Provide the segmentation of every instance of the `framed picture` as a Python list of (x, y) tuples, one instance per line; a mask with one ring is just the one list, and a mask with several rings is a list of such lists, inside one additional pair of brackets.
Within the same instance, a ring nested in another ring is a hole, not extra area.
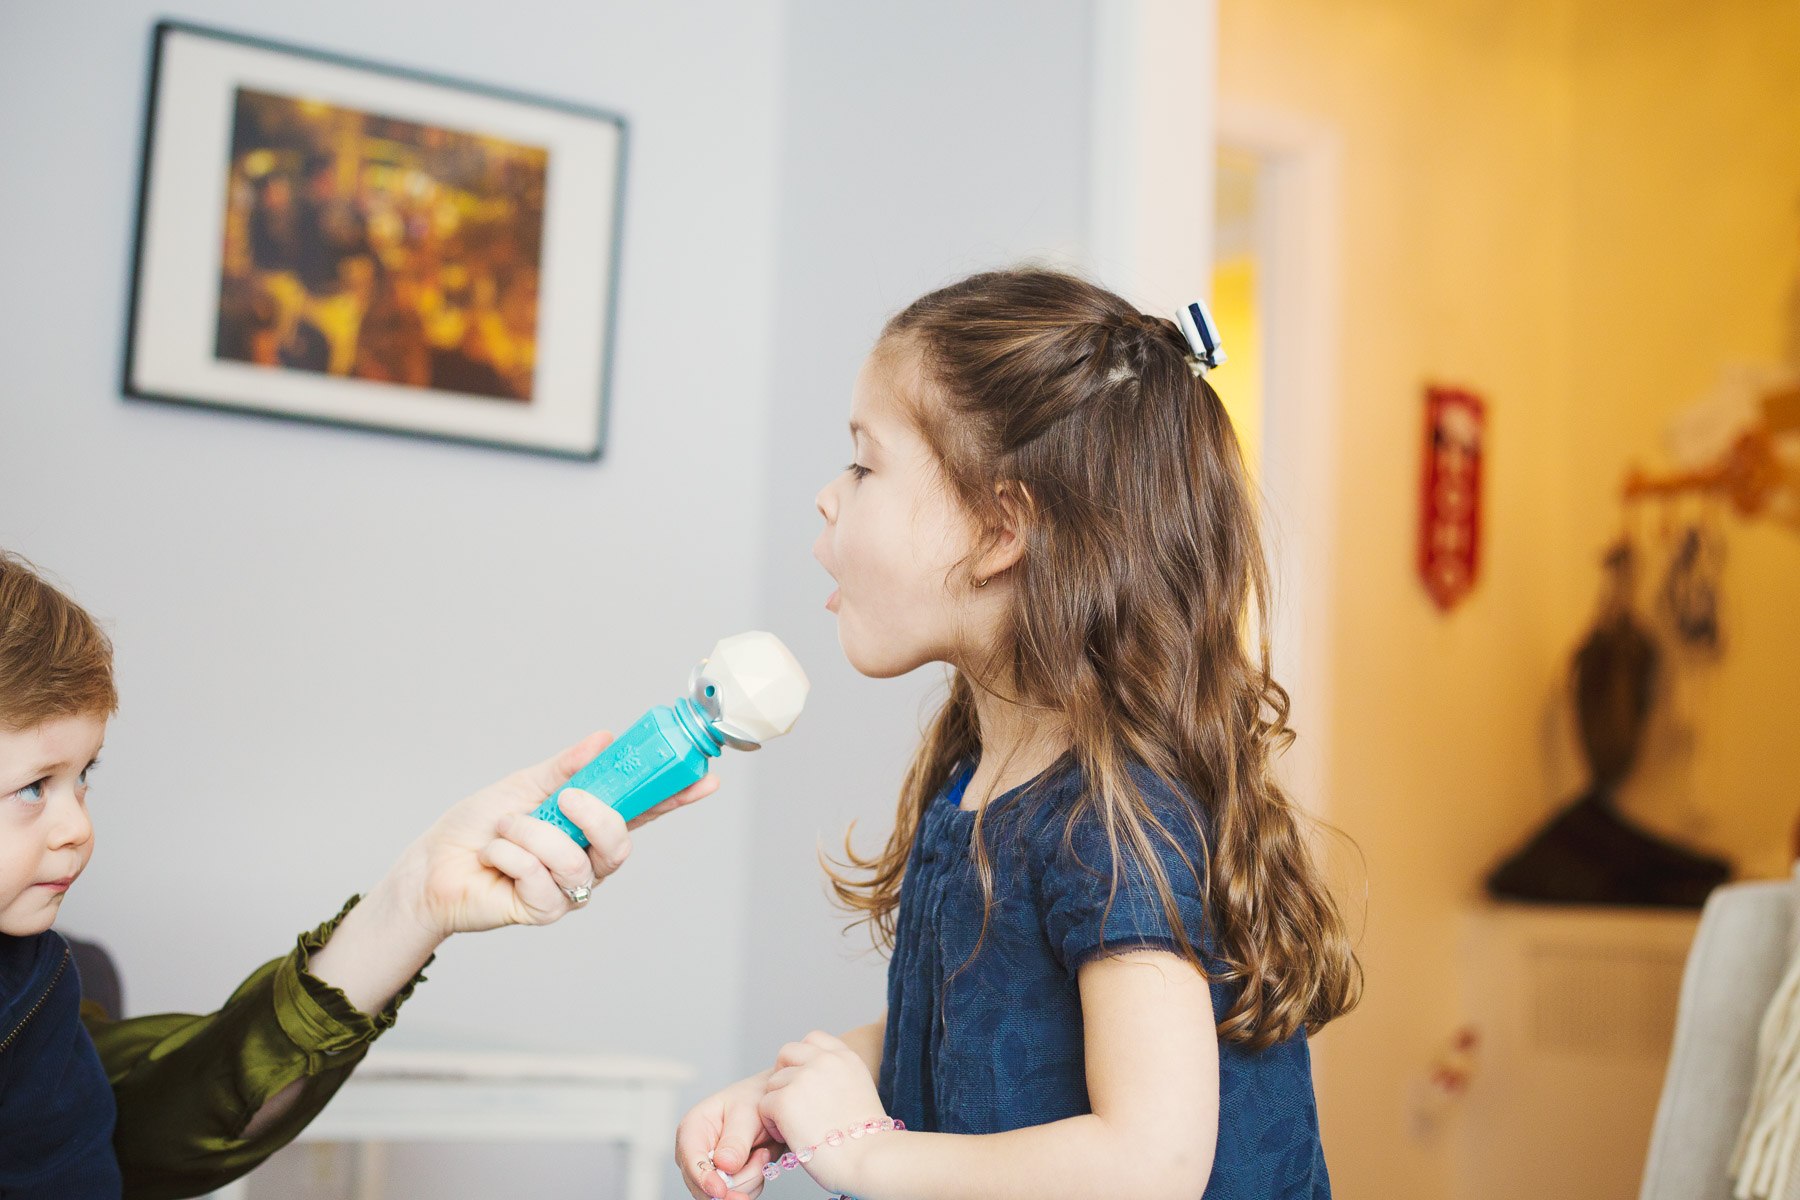
[(492, 445), (577, 458), (597, 459), (603, 446), (620, 231), (626, 124), (615, 114), (167, 21), (155, 27), (124, 374), (127, 396)]

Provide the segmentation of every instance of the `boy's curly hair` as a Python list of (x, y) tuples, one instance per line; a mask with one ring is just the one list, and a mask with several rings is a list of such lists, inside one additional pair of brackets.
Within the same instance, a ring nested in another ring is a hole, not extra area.
[(39, 575), (24, 558), (0, 549), (0, 729), (23, 730), (62, 716), (111, 715), (119, 705), (112, 672), (113, 645), (90, 614)]

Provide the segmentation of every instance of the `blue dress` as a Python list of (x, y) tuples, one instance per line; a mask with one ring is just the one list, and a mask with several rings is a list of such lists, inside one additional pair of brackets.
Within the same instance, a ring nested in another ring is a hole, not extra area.
[[(983, 936), (983, 896), (971, 855), (975, 813), (959, 807), (973, 767), (963, 766), (922, 816), (900, 895), (879, 1089), (886, 1111), (913, 1129), (964, 1134), (991, 1134), (1089, 1113), (1077, 971), (1091, 960), (1142, 946), (1175, 950), (1176, 943), (1160, 900), (1146, 878), (1127, 861), (1109, 908), (1111, 853), (1097, 819), (1080, 822), (1065, 845), (1067, 817), (1083, 786), (1080, 772), (1066, 761), (1038, 780), (988, 802), (982, 839), (993, 864), (994, 902)], [(1206, 1200), (1329, 1199), (1306, 1037), (1303, 1031), (1259, 1053), (1225, 1041), (1219, 1045), (1220, 1115)], [(1211, 965), (1204, 902), (1192, 872), (1165, 842), (1159, 850), (1187, 936)], [(1132, 773), (1151, 809), (1196, 864), (1203, 852), (1184, 800), (1146, 772)], [(1233, 987), (1215, 980), (1210, 987), (1215, 1012), (1222, 1016), (1234, 1001)]]

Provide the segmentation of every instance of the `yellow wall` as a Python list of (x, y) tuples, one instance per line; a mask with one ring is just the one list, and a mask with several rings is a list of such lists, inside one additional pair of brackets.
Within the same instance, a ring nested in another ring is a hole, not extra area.
[[(1454, 1193), (1454, 1139), (1413, 1136), (1408, 1100), (1434, 1052), (1463, 1017), (1456, 969), (1459, 911), (1478, 900), (1481, 876), (1578, 785), (1561, 693), (1568, 655), (1591, 612), (1597, 551), (1617, 525), (1616, 484), (1627, 461), (1653, 458), (1666, 417), (1702, 391), (1723, 359), (1774, 357), (1784, 288), (1793, 282), (1800, 193), (1800, 31), (1791, 2), (1602, 5), (1595, 0), (1221, 0), (1220, 83), (1225, 98), (1331, 123), (1343, 139), (1334, 716), (1327, 808), (1367, 859), (1366, 1001), (1361, 1011), (1317, 1039), (1322, 1112), (1336, 1191), (1347, 1198), (1444, 1197)], [(1687, 759), (1650, 765), (1641, 814), (1654, 821), (1682, 808), (1669, 794), (1686, 787), (1712, 841), (1763, 870), (1779, 868), (1784, 852), (1770, 846), (1800, 806), (1800, 619), (1800, 538), (1760, 528), (1733, 535), (1727, 613), (1733, 645), (1696, 717)], [(1421, 388), (1431, 380), (1469, 385), (1490, 400), (1484, 561), (1478, 590), (1449, 616), (1432, 608), (1412, 573)]]
[[(1570, 482), (1580, 550), (1590, 550), (1611, 533), (1618, 519), (1612, 491), (1617, 470), (1584, 471), (1587, 461), (1658, 460), (1668, 418), (1708, 392), (1725, 363), (1778, 364), (1788, 352), (1800, 276), (1800, 5), (1790, 0), (1735, 0), (1695, 3), (1643, 0), (1628, 6), (1580, 6), (1572, 31), (1574, 133), (1572, 347), (1566, 438), (1578, 460)], [(1662, 719), (1669, 733), (1626, 795), (1632, 811), (1645, 821), (1725, 850), (1750, 874), (1784, 873), (1800, 802), (1800, 537), (1770, 524), (1731, 524), (1725, 586), (1727, 653), (1714, 669), (1695, 664), (1677, 676)], [(1568, 604), (1579, 609), (1590, 597), (1577, 593)]]
[(1212, 374), (1209, 380), (1217, 390), (1235, 429), (1247, 463), (1255, 473), (1261, 461), (1263, 409), (1260, 314), (1258, 296), (1258, 263), (1252, 254), (1239, 254), (1216, 264), (1212, 280), (1212, 309), (1228, 359), (1224, 368)]

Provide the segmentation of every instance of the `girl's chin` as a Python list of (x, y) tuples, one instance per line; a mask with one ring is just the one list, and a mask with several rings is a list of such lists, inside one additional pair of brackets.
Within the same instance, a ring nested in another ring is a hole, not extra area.
[(909, 652), (904, 648), (875, 644), (857, 634), (854, 621), (846, 621), (840, 613), (838, 628), (840, 645), (853, 668), (860, 674), (872, 678), (891, 678), (904, 675), (933, 660), (930, 656)]

